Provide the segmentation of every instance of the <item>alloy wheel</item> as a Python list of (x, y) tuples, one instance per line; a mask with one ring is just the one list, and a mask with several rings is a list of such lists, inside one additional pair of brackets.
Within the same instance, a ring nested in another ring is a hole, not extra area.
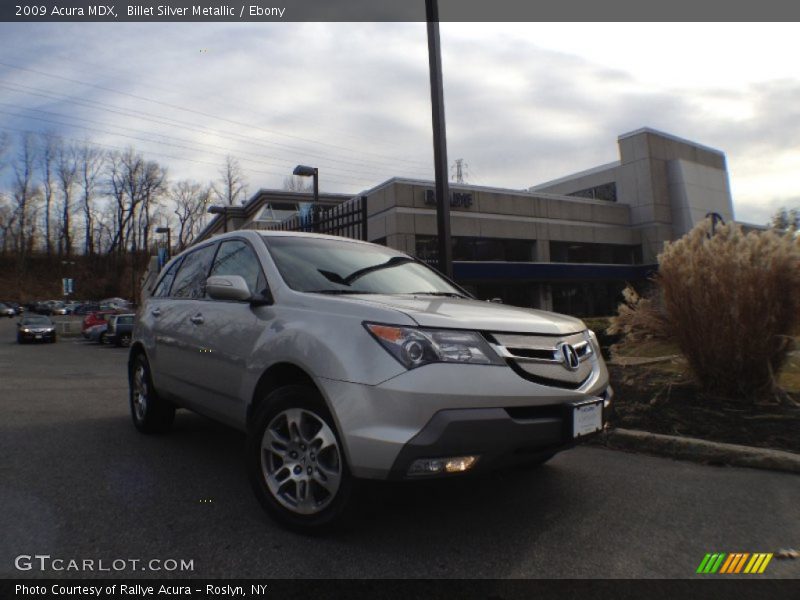
[(261, 445), (261, 460), (262, 474), (273, 497), (282, 505), (294, 513), (309, 515), (318, 513), (326, 508), (336, 496), (342, 481), (342, 460), (340, 448), (334, 433), (326, 421), (312, 411), (298, 408), (291, 408), (281, 412), (272, 419), (263, 434)]
[(146, 374), (144, 365), (138, 364), (134, 373), (133, 382), (133, 407), (136, 418), (139, 422), (143, 422), (145, 418), (147, 407), (148, 394)]

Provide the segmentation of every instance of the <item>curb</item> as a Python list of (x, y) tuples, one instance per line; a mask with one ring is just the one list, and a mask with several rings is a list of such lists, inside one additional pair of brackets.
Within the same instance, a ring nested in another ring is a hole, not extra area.
[(708, 441), (694, 438), (673, 436), (642, 431), (615, 428), (607, 430), (599, 442), (610, 449), (635, 451), (682, 460), (688, 460), (705, 464), (724, 465), (790, 472), (800, 474), (800, 454), (777, 450)]

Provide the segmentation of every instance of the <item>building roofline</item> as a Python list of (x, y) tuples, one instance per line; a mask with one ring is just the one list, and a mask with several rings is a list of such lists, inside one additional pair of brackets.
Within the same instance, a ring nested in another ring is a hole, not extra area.
[(624, 139), (644, 133), (648, 133), (697, 148), (710, 152), (724, 156), (724, 152), (718, 149), (708, 146), (671, 134), (649, 127), (643, 127), (632, 131), (621, 134), (618, 137), (618, 142)]
[(615, 161), (594, 167), (578, 172), (532, 186), (527, 189), (530, 191), (536, 191), (541, 188), (559, 184), (582, 177), (599, 173), (619, 167), (622, 163), (619, 161)]

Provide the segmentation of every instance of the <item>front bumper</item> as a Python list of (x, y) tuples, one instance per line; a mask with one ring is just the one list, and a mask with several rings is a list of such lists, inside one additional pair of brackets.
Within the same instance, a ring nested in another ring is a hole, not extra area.
[[(589, 381), (577, 391), (548, 387), (526, 380), (507, 367), (437, 364), (415, 369), (375, 386), (321, 379), (319, 383), (343, 438), (343, 444), (352, 473), (358, 477), (380, 479), (405, 477), (411, 462), (419, 458), (434, 458), (469, 455), (481, 455), (475, 468), (483, 470), (509, 463), (520, 462), (570, 446), (585, 438), (572, 439), (571, 408), (573, 404), (610, 393), (607, 369), (599, 360)], [(603, 420), (607, 419), (608, 411), (603, 410)]]
[(35, 332), (20, 332), (19, 335), (22, 340), (27, 341), (50, 341), (56, 338), (56, 334), (54, 330), (50, 332), (37, 333)]
[[(412, 463), (419, 459), (432, 459), (465, 456), (479, 456), (478, 460), (470, 472), (480, 472), (516, 464), (524, 464), (545, 456), (574, 446), (596, 436), (599, 432), (575, 438), (572, 428), (572, 403), (518, 409), (495, 408), (439, 411), (431, 420), (426, 427), (403, 447), (392, 466), (389, 478), (395, 480), (410, 478), (430, 477), (431, 475), (408, 475)], [(608, 410), (604, 408), (602, 422), (606, 423)]]

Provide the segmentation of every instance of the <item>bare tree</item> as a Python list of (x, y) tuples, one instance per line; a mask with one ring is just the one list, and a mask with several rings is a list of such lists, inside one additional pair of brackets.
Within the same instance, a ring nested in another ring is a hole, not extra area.
[(283, 187), (285, 190), (297, 192), (308, 192), (313, 191), (313, 183), (309, 182), (307, 177), (294, 176), (284, 177)]
[(100, 150), (86, 142), (78, 149), (78, 173), (82, 207), (84, 219), (84, 254), (93, 255), (95, 251), (94, 239), (94, 209), (93, 205), (97, 190), (98, 180), (102, 171), (105, 156)]
[(56, 162), (60, 143), (52, 134), (45, 134), (41, 136), (41, 149), (39, 157), (39, 165), (41, 172), (41, 179), (45, 206), (44, 209), (44, 230), (45, 246), (47, 257), (51, 256), (53, 247), (52, 238), (51, 215), (51, 210), (57, 185), (55, 180)]
[(774, 229), (783, 232), (794, 233), (800, 230), (800, 209), (787, 209), (784, 207), (775, 213), (771, 219), (769, 226)]
[(221, 202), (229, 206), (243, 202), (246, 198), (247, 183), (238, 160), (229, 155), (225, 158), (225, 163), (219, 172), (220, 178), (214, 188), (214, 192)]
[(9, 246), (13, 243), (14, 229), (16, 222), (16, 215), (9, 199), (4, 194), (0, 193), (0, 256), (5, 256), (9, 250)]
[(166, 169), (162, 167), (155, 161), (147, 161), (141, 173), (140, 189), (141, 193), (141, 203), (138, 226), (139, 238), (139, 247), (145, 249), (149, 247), (149, 240), (153, 210), (157, 208), (160, 197), (165, 193), (167, 185), (166, 180), (167, 174)]
[(72, 202), (74, 189), (78, 176), (78, 163), (75, 148), (63, 144), (59, 147), (57, 163), (57, 173), (61, 196), (61, 210), (58, 245), (59, 255), (63, 254), (68, 257), (72, 254), (72, 229), (71, 216), (74, 209)]
[(211, 198), (211, 186), (203, 186), (199, 183), (183, 180), (175, 184), (170, 190), (170, 198), (175, 206), (174, 212), (178, 220), (177, 250), (181, 251), (191, 244), (203, 223)]
[(34, 137), (26, 132), (21, 138), (21, 142), (16, 159), (13, 165), (13, 196), (16, 230), (15, 249), (19, 256), (19, 265), (24, 266), (28, 245), (26, 235), (29, 231), (29, 225), (28, 221), (35, 195), (34, 173), (36, 161), (36, 147)]

